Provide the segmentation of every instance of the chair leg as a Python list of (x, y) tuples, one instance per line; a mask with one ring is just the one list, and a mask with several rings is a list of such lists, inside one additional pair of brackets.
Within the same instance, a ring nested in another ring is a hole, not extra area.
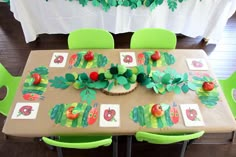
[(132, 153), (131, 155), (132, 151), (132, 136), (127, 136), (127, 146), (126, 157), (131, 157)]
[(180, 157), (184, 157), (185, 153), (187, 147), (188, 141), (184, 141), (184, 143), (183, 143)]
[(57, 151), (58, 157), (63, 157), (62, 148), (60, 147), (56, 147)]
[(232, 132), (232, 136), (231, 143), (233, 144), (235, 140), (234, 140), (236, 135), (236, 131), (234, 131)]
[(113, 157), (118, 157), (118, 136), (113, 136), (113, 143), (112, 141), (113, 145)]

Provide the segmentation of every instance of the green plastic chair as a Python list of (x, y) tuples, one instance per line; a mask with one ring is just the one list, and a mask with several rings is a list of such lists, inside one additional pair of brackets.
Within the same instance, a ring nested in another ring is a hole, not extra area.
[(69, 33), (68, 40), (68, 45), (69, 49), (85, 49), (83, 48), (89, 49), (93, 48), (94, 49), (113, 49), (114, 47), (114, 40), (112, 34), (107, 31), (102, 29), (90, 28), (84, 28), (82, 29), (76, 30), (72, 32)]
[(58, 139), (53, 139), (46, 137), (42, 137), (42, 140), (47, 144), (51, 146), (55, 146), (57, 149), (58, 157), (63, 157), (62, 148), (66, 148), (83, 149), (89, 149), (96, 148), (102, 146), (107, 146), (111, 145), (112, 141), (112, 137), (110, 136), (59, 136)]
[(16, 93), (16, 91), (18, 87), (21, 77), (16, 77), (11, 75), (0, 62), (0, 88), (4, 87), (5, 86), (7, 90), (6, 93), (5, 98), (4, 96), (3, 100), (0, 100), (0, 113), (6, 116), (8, 115), (10, 108), (12, 104), (12, 102)]
[[(192, 140), (196, 139), (200, 137), (204, 134), (204, 131), (200, 131), (195, 133), (190, 134), (178, 135), (164, 135), (151, 133), (139, 131), (135, 134), (136, 140), (142, 142), (140, 141), (145, 141), (149, 143), (156, 144), (170, 144), (180, 142), (184, 141), (183, 142), (183, 144), (180, 157), (184, 157), (185, 152), (188, 144), (190, 144), (190, 140)], [(129, 154), (128, 156), (131, 157), (131, 143), (130, 141), (130, 145), (128, 149), (130, 149)]]
[(177, 40), (175, 33), (172, 32), (168, 30), (159, 28), (143, 28), (145, 29), (141, 29), (134, 32), (131, 38), (130, 47), (132, 49), (175, 49)]
[(219, 82), (223, 92), (225, 96), (232, 113), (235, 119), (236, 117), (236, 101), (234, 97), (233, 96), (233, 91), (236, 90), (236, 72), (235, 72), (231, 74), (231, 76), (225, 79), (220, 79)]

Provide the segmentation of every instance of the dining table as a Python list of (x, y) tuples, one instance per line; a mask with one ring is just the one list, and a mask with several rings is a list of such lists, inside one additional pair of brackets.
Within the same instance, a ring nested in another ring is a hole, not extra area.
[(55, 1), (51, 0), (26, 0), (22, 1), (16, 0), (11, 0), (10, 9), (13, 14), (15, 19), (20, 22), (22, 28), (26, 43), (34, 41), (42, 34), (68, 34), (76, 29), (85, 28), (97, 28), (104, 29), (114, 34), (133, 32), (143, 28), (162, 28), (170, 30), (177, 34), (182, 34), (192, 38), (201, 37), (207, 39), (208, 43), (217, 44), (220, 40), (223, 34), (224, 29), (228, 20), (234, 13), (236, 9), (236, 2), (233, 0), (187, 0), (183, 1), (169, 0), (119, 0), (115, 1), (89, 0), (83, 0), (79, 1), (75, 0), (59, 0)]
[[(206, 53), (200, 49), (173, 49), (169, 50), (139, 49), (86, 49), (72, 50), (64, 49), (62, 50), (32, 50), (29, 56), (24, 69), (19, 86), (3, 128), (2, 132), (8, 136), (27, 137), (55, 136), (62, 135), (68, 136), (77, 135), (133, 135), (138, 131), (143, 131), (166, 134), (181, 133), (191, 133), (203, 130), (207, 133), (228, 133), (236, 130), (236, 124), (221, 88), (208, 60)], [(215, 84), (213, 91), (204, 91), (202, 85), (205, 79), (209, 80)], [(154, 104), (161, 106), (164, 116), (156, 117), (151, 111)], [(109, 78), (111, 73), (117, 80), (113, 82), (110, 80), (105, 82), (97, 81), (101, 73), (105, 78)], [(120, 90), (127, 82), (126, 75), (131, 81), (131, 73), (136, 75), (131, 85), (132, 90), (126, 86)], [(159, 53), (162, 58), (156, 61), (150, 59), (154, 53)], [(154, 82), (150, 82), (162, 76), (161, 82), (154, 88)], [(190, 69), (190, 64), (187, 62), (192, 59), (191, 65), (196, 63), (195, 69)], [(92, 58), (89, 59), (84, 56), (92, 54)], [(123, 71), (130, 71), (125, 75), (121, 75)], [(172, 87), (168, 86), (171, 81), (174, 89), (171, 90)], [(186, 116), (191, 122), (187, 125)], [(118, 86), (118, 93), (111, 93), (116, 91), (116, 86)], [(188, 107), (185, 111), (183, 107), (184, 104)], [(143, 75), (147, 81), (142, 82)], [(201, 115), (198, 119), (196, 114)], [(200, 67), (205, 67), (202, 69), (197, 69)], [(194, 82), (199, 85), (194, 86)], [(196, 107), (191, 109), (191, 105)]]

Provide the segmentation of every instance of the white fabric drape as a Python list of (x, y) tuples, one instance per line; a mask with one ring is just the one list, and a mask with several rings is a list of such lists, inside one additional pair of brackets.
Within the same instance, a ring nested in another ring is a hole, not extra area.
[(143, 6), (136, 9), (131, 9), (128, 7), (118, 6), (120, 7), (112, 7), (106, 12), (100, 7), (93, 7), (90, 1), (87, 6), (83, 7), (76, 1), (71, 2), (64, 0), (52, 0), (47, 2), (44, 0), (11, 0), (10, 9), (14, 13), (14, 17), (20, 22), (24, 33), (25, 39), (27, 43), (35, 40), (39, 34), (67, 34), (73, 30), (85, 27), (103, 28), (115, 34), (129, 32), (133, 32), (139, 29), (149, 27), (157, 27), (169, 29), (176, 33), (180, 33), (190, 37), (195, 37), (200, 36), (209, 39), (209, 43), (217, 43), (220, 39), (225, 25), (228, 19), (236, 11), (236, 4), (235, 0), (202, 0), (201, 2), (198, 0), (191, 0), (185, 1), (178, 5), (177, 9), (173, 13), (168, 7), (166, 1), (160, 6), (158, 6), (152, 11)]

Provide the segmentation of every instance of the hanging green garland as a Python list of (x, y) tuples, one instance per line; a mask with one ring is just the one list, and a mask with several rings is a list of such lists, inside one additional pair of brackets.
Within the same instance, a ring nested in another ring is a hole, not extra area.
[[(169, 8), (172, 12), (176, 10), (179, 3), (181, 3), (188, 0), (75, 0), (78, 1), (83, 7), (86, 6), (88, 3), (88, 1), (92, 1), (93, 6), (97, 6), (95, 7), (101, 6), (104, 11), (108, 11), (110, 8), (111, 7), (124, 6), (129, 7), (132, 9), (134, 9), (143, 5), (150, 8), (151, 11), (157, 7), (158, 5), (162, 5), (164, 1), (167, 3)], [(76, 1), (74, 0), (68, 0), (71, 1)], [(199, 0), (200, 2), (203, 0)], [(49, 0), (45, 0), (47, 1)]]

